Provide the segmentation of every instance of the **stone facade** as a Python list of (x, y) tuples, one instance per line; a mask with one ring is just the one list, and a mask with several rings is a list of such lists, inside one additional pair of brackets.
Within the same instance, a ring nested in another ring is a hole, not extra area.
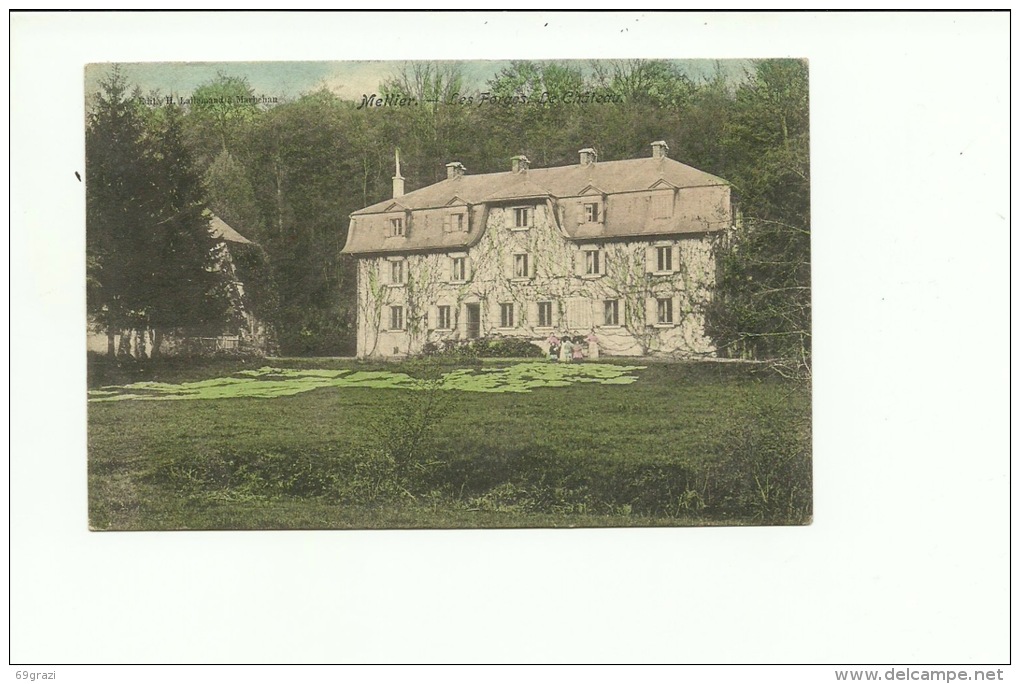
[[(546, 350), (549, 335), (586, 337), (594, 330), (602, 354), (617, 356), (657, 355), (692, 356), (713, 354), (713, 344), (705, 335), (704, 313), (715, 279), (715, 246), (731, 223), (729, 186), (723, 182), (689, 188), (658, 182), (622, 192), (607, 192), (595, 187), (578, 188), (571, 198), (538, 191), (530, 179), (516, 192), (489, 193), (490, 199), (472, 203), (458, 196), (445, 207), (415, 207), (412, 197), (397, 199), (373, 213), (354, 217), (351, 228), (379, 232), (378, 251), (352, 251), (358, 258), (358, 357), (390, 357), (419, 353), (426, 344), (491, 335), (526, 338)], [(403, 249), (393, 241), (428, 238), (410, 231), (433, 233), (448, 243), (435, 248)], [(462, 245), (449, 245), (450, 231), (464, 230)], [(390, 218), (403, 216), (400, 224), (389, 223)], [(527, 175), (527, 170), (505, 175)]]

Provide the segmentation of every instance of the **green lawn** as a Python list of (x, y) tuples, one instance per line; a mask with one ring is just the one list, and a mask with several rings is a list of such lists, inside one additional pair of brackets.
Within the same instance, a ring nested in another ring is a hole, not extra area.
[(810, 388), (743, 364), (616, 362), (559, 366), (541, 361), (498, 361), (442, 367), (423, 363), (373, 364), (323, 359), (279, 360), (254, 363), (224, 361), (197, 366), (179, 362), (121, 367), (93, 359), (90, 368), (89, 437), (90, 524), (97, 529), (223, 529), (586, 526), (802, 523), (810, 521)]

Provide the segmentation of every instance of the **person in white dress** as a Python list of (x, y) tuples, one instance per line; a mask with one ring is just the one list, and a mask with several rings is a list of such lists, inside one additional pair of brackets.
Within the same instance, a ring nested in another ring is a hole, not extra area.
[(590, 333), (587, 337), (588, 347), (588, 359), (599, 359), (599, 347), (598, 340), (593, 327)]

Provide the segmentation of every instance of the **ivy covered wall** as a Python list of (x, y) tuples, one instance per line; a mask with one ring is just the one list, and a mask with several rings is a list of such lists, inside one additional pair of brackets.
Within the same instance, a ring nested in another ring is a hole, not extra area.
[[(719, 233), (700, 233), (681, 238), (619, 240), (587, 243), (568, 240), (557, 220), (557, 208), (551, 199), (490, 207), (480, 240), (468, 250), (457, 252), (365, 257), (358, 259), (358, 357), (380, 357), (418, 353), (425, 343), (469, 338), (468, 305), (479, 305), (478, 335), (524, 336), (543, 348), (549, 335), (586, 336), (594, 329), (604, 354), (623, 356), (652, 355), (694, 356), (711, 354), (714, 346), (704, 333), (704, 314), (715, 279), (715, 249)], [(606, 301), (615, 301), (616, 321), (607, 321)], [(523, 209), (528, 226), (520, 226)]]

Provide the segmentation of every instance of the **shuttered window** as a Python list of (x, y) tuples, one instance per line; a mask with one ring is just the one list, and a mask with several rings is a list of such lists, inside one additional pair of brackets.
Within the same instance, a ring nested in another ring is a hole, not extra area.
[(538, 302), (538, 327), (553, 327), (553, 315), (552, 302), (550, 301)]
[(390, 306), (390, 330), (404, 330), (404, 310), (402, 306)]
[(514, 303), (502, 303), (500, 305), (501, 327), (506, 328), (510, 328), (514, 327)]
[(441, 330), (448, 330), (452, 328), (451, 307), (447, 305), (437, 306), (437, 328)]
[(604, 300), (604, 325), (609, 326), (619, 326), (619, 300), (613, 300)]

